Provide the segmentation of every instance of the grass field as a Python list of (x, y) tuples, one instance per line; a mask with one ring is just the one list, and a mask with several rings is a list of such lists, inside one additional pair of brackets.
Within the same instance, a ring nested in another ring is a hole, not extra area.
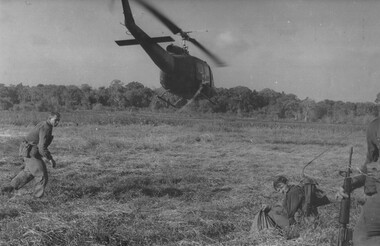
[[(340, 203), (334, 199), (335, 188), (342, 185), (343, 180), (337, 173), (347, 167), (350, 146), (354, 146), (353, 167), (359, 167), (364, 161), (366, 152), (364, 126), (301, 124), (259, 123), (249, 120), (214, 118), (202, 119), (184, 115), (137, 115), (133, 113), (105, 113), (101, 115), (63, 114), (62, 126), (56, 128), (53, 133), (55, 137), (50, 149), (57, 162), (57, 169), (48, 167), (49, 179), (45, 197), (39, 200), (32, 197), (33, 181), (13, 196), (0, 195), (0, 245), (330, 245), (334, 242), (339, 226), (337, 219)], [(264, 232), (259, 235), (250, 235), (249, 230), (254, 216), (263, 203), (272, 205), (282, 198), (272, 188), (273, 175), (284, 174), (296, 183), (300, 180), (303, 166), (323, 151), (327, 151), (307, 167), (306, 173), (316, 179), (334, 203), (320, 208), (320, 218), (314, 223), (305, 224), (299, 229), (300, 237), (293, 240), (287, 240), (271, 232)], [(6, 185), (21, 166), (17, 154), (19, 141), (31, 128), (29, 121), (34, 123), (45, 116), (30, 114), (17, 116), (5, 113), (0, 121), (1, 158), (0, 163), (0, 186)], [(351, 216), (352, 227), (366, 198), (361, 189), (353, 193)]]

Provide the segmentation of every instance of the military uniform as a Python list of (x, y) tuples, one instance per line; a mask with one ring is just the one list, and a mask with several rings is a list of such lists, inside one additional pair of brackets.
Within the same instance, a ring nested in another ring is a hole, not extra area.
[[(251, 228), (251, 234), (261, 230), (265, 228), (278, 228), (282, 230), (287, 230), (288, 228), (296, 223), (296, 215), (303, 217), (305, 214), (304, 207), (305, 209), (305, 199), (304, 190), (301, 186), (297, 185), (290, 185), (288, 190), (282, 203), (276, 205), (270, 208), (269, 207), (260, 212), (256, 215)], [(318, 213), (316, 207), (312, 209), (313, 212), (309, 215), (316, 216)], [(265, 224), (260, 224), (261, 221), (270, 222)]]
[[(380, 175), (377, 175), (377, 177), (371, 177), (363, 174), (355, 178), (354, 176), (352, 185), (353, 189), (358, 188), (364, 185), (364, 189), (365, 193), (369, 196), (366, 201), (363, 207), (362, 206), (362, 211), (356, 224), (354, 230), (353, 234), (353, 238), (354, 246), (380, 246), (380, 194), (376, 191), (380, 191)], [(380, 163), (376, 163), (378, 167), (380, 167)], [(371, 163), (367, 164), (371, 166)]]
[[(377, 162), (379, 158), (380, 140), (380, 118), (377, 118), (371, 122), (367, 128), (366, 134), (367, 148), (367, 152), (365, 164), (375, 162)], [(357, 183), (359, 184), (364, 181), (364, 185), (365, 193), (369, 195), (377, 192), (376, 186), (376, 182), (373, 182), (373, 179), (366, 179), (362, 177), (362, 180)], [(363, 170), (364, 172), (367, 170)]]
[[(268, 214), (276, 223), (276, 224), (282, 228), (295, 224), (296, 220), (295, 217), (296, 213), (299, 215), (303, 216), (305, 211), (303, 211), (305, 199), (304, 192), (303, 188), (297, 185), (291, 185), (288, 190), (282, 203), (281, 206), (277, 205), (271, 209)], [(316, 211), (313, 215), (317, 215)]]
[(36, 183), (34, 195), (37, 197), (43, 197), (45, 187), (48, 181), (48, 177), (46, 165), (42, 158), (43, 157), (49, 160), (52, 160), (52, 156), (48, 148), (53, 139), (52, 132), (53, 125), (48, 121), (44, 121), (37, 124), (31, 132), (26, 136), (23, 144), (27, 144), (28, 151), (26, 152), (26, 156), (24, 156), (25, 167), (16, 177), (12, 179), (11, 184), (16, 190), (21, 188), (30, 181), (34, 179)]
[(372, 168), (377, 166), (377, 172), (375, 173), (375, 177), (371, 177), (364, 174), (353, 178), (352, 183), (352, 189), (355, 189), (364, 186), (364, 192), (368, 197), (366, 202), (362, 208), (362, 211), (353, 232), (353, 240), (355, 246), (380, 246), (380, 174), (379, 176), (380, 168), (380, 164), (376, 162), (379, 160), (380, 138), (380, 118), (377, 118), (368, 125), (366, 133), (367, 147), (367, 154), (365, 163), (362, 168), (363, 173), (373, 172)]

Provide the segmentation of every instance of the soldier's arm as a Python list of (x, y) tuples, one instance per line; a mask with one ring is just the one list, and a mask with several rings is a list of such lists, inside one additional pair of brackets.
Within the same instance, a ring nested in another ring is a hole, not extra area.
[(352, 188), (351, 192), (352, 191), (363, 186), (364, 186), (366, 178), (366, 176), (362, 174), (363, 175), (360, 175), (352, 177), (352, 182), (351, 186)]
[(52, 157), (50, 152), (48, 149), (48, 145), (50, 144), (51, 140), (50, 141), (51, 135), (50, 133), (49, 135), (49, 130), (44, 127), (41, 127), (39, 133), (39, 138), (38, 149), (40, 154), (44, 157), (49, 160), (52, 160)]
[(345, 191), (343, 186), (338, 187), (338, 189), (336, 195), (335, 194), (336, 199), (348, 198), (348, 193), (350, 193), (354, 191), (356, 189), (361, 187), (365, 185), (366, 175), (362, 174), (360, 175), (359, 175), (351, 177), (351, 190), (349, 191)]

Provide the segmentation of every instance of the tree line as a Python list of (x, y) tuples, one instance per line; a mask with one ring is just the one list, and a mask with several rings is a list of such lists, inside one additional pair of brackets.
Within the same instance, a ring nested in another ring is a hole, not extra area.
[[(258, 91), (241, 86), (228, 89), (224, 88), (216, 88), (216, 95), (211, 98), (211, 101), (201, 98), (188, 106), (190, 110), (205, 113), (219, 113), (273, 120), (291, 120), (317, 122), (342, 123), (348, 122), (355, 123), (361, 123), (379, 115), (380, 92), (374, 102), (358, 103), (328, 100), (318, 101), (308, 98), (301, 100), (296, 95), (277, 92), (271, 89), (265, 89)], [(132, 82), (125, 84), (119, 80), (113, 80), (108, 87), (93, 88), (86, 83), (80, 86), (48, 85), (26, 86), (21, 83), (16, 85), (8, 85), (0, 84), (0, 110), (23, 111), (61, 111), (84, 110), (121, 110), (147, 108), (154, 110), (168, 110), (168, 104), (158, 99), (155, 95), (159, 93), (137, 82)], [(168, 93), (164, 95), (172, 102), (177, 102), (179, 98)]]

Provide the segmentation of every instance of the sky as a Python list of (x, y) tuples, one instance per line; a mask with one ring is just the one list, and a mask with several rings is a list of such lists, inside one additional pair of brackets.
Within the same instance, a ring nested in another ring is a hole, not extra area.
[[(244, 86), (257, 91), (267, 88), (280, 92), (292, 93), (302, 100), (307, 97), (319, 101), (327, 99), (336, 101), (355, 102), (374, 102), (380, 89), (380, 1), (371, 0), (179, 0), (149, 0), (153, 5), (164, 13), (184, 31), (192, 31), (191, 36), (225, 61), (228, 67), (217, 67), (196, 47), (189, 45), (190, 53), (208, 62), (212, 69), (216, 87), (231, 88), (237, 86)], [(159, 88), (159, 70), (146, 54), (140, 46), (118, 47), (113, 40), (128, 39), (132, 38), (122, 24), (124, 19), (120, 0), (0, 0), (0, 83), (31, 85), (44, 84), (75, 85), (88, 84), (95, 88), (108, 85), (117, 78), (126, 84), (133, 81), (137, 81), (152, 89)], [(171, 34), (169, 30), (149, 13), (131, 0), (131, 7), (137, 25), (150, 36), (170, 35), (175, 39), (177, 45), (181, 45), (181, 38)]]

